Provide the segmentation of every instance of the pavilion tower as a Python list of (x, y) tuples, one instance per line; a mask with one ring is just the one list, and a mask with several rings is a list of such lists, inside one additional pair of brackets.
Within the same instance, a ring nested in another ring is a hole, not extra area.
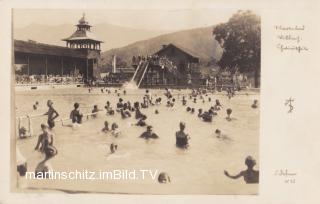
[(100, 44), (104, 42), (98, 40), (95, 36), (91, 31), (91, 26), (88, 21), (86, 21), (85, 15), (83, 12), (83, 17), (79, 20), (77, 26), (76, 24), (77, 30), (69, 37), (62, 40), (66, 42), (66, 46), (70, 48), (83, 49), (96, 50), (100, 52), (101, 49)]

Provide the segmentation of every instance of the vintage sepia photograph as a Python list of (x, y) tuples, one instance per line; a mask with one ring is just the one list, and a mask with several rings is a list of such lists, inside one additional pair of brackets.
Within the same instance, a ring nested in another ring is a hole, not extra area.
[(65, 193), (139, 194), (182, 195), (197, 194), (212, 195), (259, 195), (259, 168), (261, 45), (261, 22), (259, 10), (217, 9), (182, 9), (178, 10), (152, 9), (39, 9), (14, 8), (12, 12), (12, 91), (12, 148), (12, 184), (14, 192), (38, 193), (42, 192)]

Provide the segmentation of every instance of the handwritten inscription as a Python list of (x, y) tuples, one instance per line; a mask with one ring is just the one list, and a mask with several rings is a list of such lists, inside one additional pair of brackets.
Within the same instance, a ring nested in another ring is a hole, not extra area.
[(292, 112), (294, 108), (292, 104), (294, 102), (294, 98), (293, 100), (291, 97), (285, 101), (285, 106), (289, 106), (288, 114), (289, 113), (291, 113)]
[(278, 25), (274, 27), (277, 32), (277, 38), (278, 42), (276, 46), (278, 50), (282, 51), (280, 52), (294, 51), (298, 53), (309, 51), (309, 48), (305, 45), (303, 43), (303, 38), (302, 38), (304, 31), (305, 33), (306, 28), (304, 25), (298, 26), (299, 25), (293, 26), (286, 26)]
[(300, 25), (290, 26), (286, 26), (279, 25), (275, 26), (276, 31), (277, 30), (290, 31), (303, 31), (305, 30), (305, 26), (304, 25), (298, 26)]
[(289, 170), (287, 169), (277, 169), (276, 171), (275, 169), (274, 175), (277, 176), (284, 178), (284, 180), (283, 180), (285, 184), (295, 184), (296, 182), (295, 176), (296, 178), (297, 173), (287, 171)]

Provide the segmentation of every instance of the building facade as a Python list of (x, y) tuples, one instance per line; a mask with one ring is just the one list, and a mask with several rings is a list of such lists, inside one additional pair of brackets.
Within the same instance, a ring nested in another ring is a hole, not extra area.
[(76, 24), (77, 29), (70, 37), (63, 39), (66, 43), (66, 47), (45, 44), (34, 41), (28, 41), (14, 40), (14, 64), (21, 69), (15, 71), (17, 75), (31, 76), (35, 75), (56, 76), (81, 76), (86, 82), (100, 76), (99, 70), (100, 56), (100, 45), (102, 41), (96, 39), (96, 37), (92, 34), (91, 29), (92, 26), (87, 22), (84, 14), (77, 25)]
[(198, 68), (199, 62), (199, 58), (183, 49), (173, 44), (169, 44), (167, 45), (163, 45), (160, 50), (153, 54), (145, 74), (141, 83), (142, 86), (159, 85), (185, 86), (198, 84), (200, 75)]

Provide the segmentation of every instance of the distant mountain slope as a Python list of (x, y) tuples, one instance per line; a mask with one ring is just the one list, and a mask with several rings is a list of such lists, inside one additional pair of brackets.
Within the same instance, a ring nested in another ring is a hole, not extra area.
[(162, 35), (146, 40), (136, 42), (120, 48), (112, 49), (102, 53), (102, 62), (105, 66), (106, 64), (111, 65), (112, 56), (116, 54), (119, 58), (129, 64), (130, 64), (133, 55), (145, 55), (152, 54), (161, 49), (162, 45), (171, 43), (194, 53), (199, 57), (202, 62), (207, 62), (213, 59), (218, 60), (221, 56), (222, 50), (217, 41), (214, 40), (212, 33), (214, 26), (199, 28), (187, 30), (180, 31)]
[[(102, 45), (102, 51), (108, 50), (112, 48), (116, 48), (124, 46), (137, 41), (142, 40), (148, 39), (171, 31), (152, 30), (138, 29), (118, 26), (104, 23), (105, 24), (101, 24), (93, 25), (92, 32), (100, 39), (105, 42)], [(36, 24), (32, 24), (28, 26), (21, 28), (14, 28), (13, 33), (14, 39), (25, 40), (32, 40), (48, 44), (52, 44), (56, 45), (65, 46), (65, 42), (60, 40), (70, 36), (76, 29), (75, 25), (67, 24), (59, 25), (55, 26), (51, 26)]]

